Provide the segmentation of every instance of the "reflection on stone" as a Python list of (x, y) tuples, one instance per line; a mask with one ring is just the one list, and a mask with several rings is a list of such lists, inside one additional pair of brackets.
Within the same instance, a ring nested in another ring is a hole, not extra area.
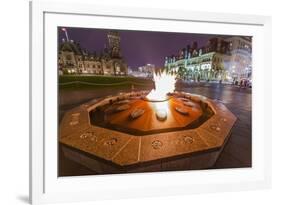
[(166, 110), (162, 109), (158, 109), (157, 111), (156, 109), (156, 115), (158, 120), (163, 121), (167, 119), (167, 114)]
[(122, 105), (116, 108), (116, 111), (123, 111), (128, 109), (131, 107), (127, 104), (123, 105)]
[(182, 107), (175, 107), (175, 110), (184, 115), (188, 115), (189, 114), (187, 109), (186, 109)]
[(194, 107), (194, 103), (190, 102), (184, 102), (184, 106), (185, 105), (189, 107)]
[(139, 117), (144, 114), (145, 110), (143, 109), (138, 109), (140, 108), (133, 110), (131, 114), (130, 115), (131, 118), (134, 119), (138, 118)]

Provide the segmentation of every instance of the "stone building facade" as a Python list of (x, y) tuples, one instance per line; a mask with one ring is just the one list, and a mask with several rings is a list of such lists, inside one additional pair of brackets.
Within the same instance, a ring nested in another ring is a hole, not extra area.
[(110, 31), (107, 35), (108, 39), (108, 45), (98, 55), (96, 51), (92, 53), (81, 49), (81, 46), (76, 42), (72, 40), (62, 42), (59, 47), (58, 60), (59, 74), (81, 74), (104, 75), (127, 75), (128, 71), (127, 65), (124, 59), (121, 54), (120, 43), (120, 37), (119, 33), (114, 31)]
[(186, 79), (197, 81), (204, 80), (238, 81), (244, 78), (251, 79), (251, 66), (252, 62), (251, 55), (252, 47), (251, 42), (251, 38), (243, 37), (234, 37), (226, 38), (216, 37), (210, 39), (205, 47), (198, 48), (196, 41), (191, 46), (189, 45), (185, 48), (181, 49), (177, 55), (169, 56), (165, 58), (165, 68), (170, 71), (177, 70), (181, 78)]

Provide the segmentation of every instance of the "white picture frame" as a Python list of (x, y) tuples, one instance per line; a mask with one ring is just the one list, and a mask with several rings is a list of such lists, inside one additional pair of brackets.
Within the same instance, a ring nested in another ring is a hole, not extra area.
[[(68, 202), (105, 199), (113, 199), (133, 197), (156, 196), (243, 190), (266, 188), (271, 187), (271, 120), (271, 89), (271, 18), (263, 16), (217, 13), (139, 8), (111, 7), (91, 4), (39, 1), (30, 2), (30, 111), (30, 203), (35, 204), (54, 202)], [(57, 33), (53, 34), (58, 25), (71, 26), (86, 26), (91, 27), (94, 17), (99, 28), (124, 28), (150, 30), (168, 30), (172, 28), (179, 32), (185, 32), (189, 30), (181, 30), (182, 25), (191, 25), (193, 32), (223, 33), (227, 32), (233, 34), (249, 34), (253, 36), (253, 65), (254, 69), (253, 82), (253, 168), (189, 171), (179, 172), (91, 176), (75, 177), (57, 177), (57, 162), (53, 160), (57, 158), (57, 115), (55, 110), (57, 93), (53, 93), (57, 85), (57, 79), (46, 68), (56, 64), (57, 50), (52, 50), (57, 43), (56, 38)]]

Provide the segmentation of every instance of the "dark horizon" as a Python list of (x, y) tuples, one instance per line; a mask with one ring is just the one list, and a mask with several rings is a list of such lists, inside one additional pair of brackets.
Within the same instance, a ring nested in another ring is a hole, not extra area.
[[(207, 42), (210, 38), (218, 36), (225, 37), (225, 35), (202, 34), (186, 33), (163, 32), (153, 31), (142, 31), (120, 30), (115, 30), (119, 32), (121, 40), (120, 39), (121, 53), (131, 70), (149, 63), (153, 64), (157, 67), (163, 67), (165, 58), (165, 56), (176, 55), (178, 54), (179, 50), (187, 46), (188, 44), (191, 45), (193, 41), (197, 41), (199, 48), (205, 46)], [(69, 27), (58, 27), (58, 37), (59, 43), (62, 43), (62, 39), (66, 38), (65, 34), (60, 28), (66, 28), (69, 38), (80, 44), (81, 48), (90, 52), (96, 51), (98, 53), (104, 49), (104, 47), (108, 45), (107, 32), (114, 29), (77, 28)]]

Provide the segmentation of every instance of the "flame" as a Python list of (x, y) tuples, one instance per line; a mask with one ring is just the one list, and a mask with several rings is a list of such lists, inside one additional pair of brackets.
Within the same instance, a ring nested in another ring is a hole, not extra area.
[(154, 84), (155, 88), (151, 90), (149, 94), (145, 97), (151, 101), (151, 105), (155, 111), (157, 118), (161, 121), (165, 121), (170, 113), (169, 105), (169, 101), (165, 101), (167, 100), (167, 94), (173, 92), (174, 92), (175, 88), (176, 78), (176, 72), (171, 72), (169, 73), (164, 71), (164, 72), (155, 73), (154, 71), (153, 76)]
[(162, 101), (167, 99), (167, 94), (173, 92), (174, 92), (175, 88), (176, 78), (176, 72), (172, 72), (170, 73), (163, 71), (164, 72), (159, 72), (158, 74), (154, 72), (153, 75), (153, 79), (155, 87), (155, 88), (151, 90), (151, 92), (145, 97), (149, 100), (154, 101)]

